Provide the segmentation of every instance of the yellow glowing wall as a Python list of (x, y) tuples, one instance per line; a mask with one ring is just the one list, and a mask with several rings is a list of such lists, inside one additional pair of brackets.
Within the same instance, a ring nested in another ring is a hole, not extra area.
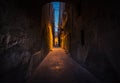
[(49, 34), (48, 32), (49, 41), (48, 39), (49, 43), (49, 47), (51, 51), (53, 47), (53, 35), (52, 31), (52, 27), (49, 23), (48, 27), (49, 29), (48, 30)]
[(68, 35), (67, 34), (63, 34), (61, 37), (61, 47), (66, 50), (68, 50)]

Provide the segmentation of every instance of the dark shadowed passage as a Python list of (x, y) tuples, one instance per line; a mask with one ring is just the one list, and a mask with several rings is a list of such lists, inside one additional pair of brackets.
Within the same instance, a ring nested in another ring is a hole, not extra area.
[(100, 83), (120, 83), (120, 24), (120, 7), (119, 0), (111, 0), (107, 1), (103, 0), (0, 0), (0, 83), (59, 83), (98, 83), (98, 78)]

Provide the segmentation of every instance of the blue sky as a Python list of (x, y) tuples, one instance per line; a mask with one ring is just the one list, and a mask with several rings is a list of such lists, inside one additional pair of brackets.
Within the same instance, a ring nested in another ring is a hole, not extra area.
[(55, 10), (54, 13), (55, 18), (54, 16), (55, 19), (55, 31), (58, 31), (58, 26), (59, 14), (59, 6), (60, 2), (52, 2), (54, 10)]

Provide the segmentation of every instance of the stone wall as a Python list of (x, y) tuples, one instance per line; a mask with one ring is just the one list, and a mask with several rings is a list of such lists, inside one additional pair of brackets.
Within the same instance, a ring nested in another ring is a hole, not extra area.
[(1, 0), (0, 3), (0, 82), (3, 83), (24, 83), (26, 78), (32, 74), (30, 73), (33, 73), (35, 69), (38, 65), (43, 59), (47, 54), (49, 50), (48, 50), (46, 38), (46, 30), (43, 28), (41, 28), (41, 18), (40, 11), (38, 12), (35, 10), (32, 11), (35, 13), (30, 12), (30, 8), (26, 6), (24, 5), (26, 4), (21, 5), (14, 1), (6, 0)]
[[(76, 31), (76, 33), (73, 33), (71, 34), (76, 36), (74, 37), (72, 37), (71, 41), (75, 42), (74, 45), (72, 44), (71, 56), (79, 63), (85, 67), (89, 70), (104, 83), (117, 83), (118, 80), (119, 82), (120, 76), (120, 71), (119, 73), (120, 67), (120, 56), (119, 58), (120, 52), (119, 54), (120, 44), (119, 45), (120, 39), (119, 37), (120, 33), (120, 15), (119, 17), (120, 12), (119, 10), (120, 6), (119, 6), (118, 2), (112, 1), (107, 2), (100, 0), (95, 1), (93, 0), (87, 1), (89, 0), (82, 0), (81, 3), (80, 8), (81, 12), (79, 17), (73, 17), (77, 19), (73, 24), (74, 24), (78, 27), (74, 27)], [(76, 39), (74, 38), (77, 37)]]

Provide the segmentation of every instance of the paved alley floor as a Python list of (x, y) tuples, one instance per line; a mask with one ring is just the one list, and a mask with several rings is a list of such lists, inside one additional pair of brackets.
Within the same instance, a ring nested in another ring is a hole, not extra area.
[(54, 48), (47, 56), (38, 67), (35, 72), (33, 76), (32, 74), (32, 76), (27, 83), (99, 83), (99, 81), (89, 72), (74, 61), (71, 57), (67, 55), (63, 49), (59, 48)]

